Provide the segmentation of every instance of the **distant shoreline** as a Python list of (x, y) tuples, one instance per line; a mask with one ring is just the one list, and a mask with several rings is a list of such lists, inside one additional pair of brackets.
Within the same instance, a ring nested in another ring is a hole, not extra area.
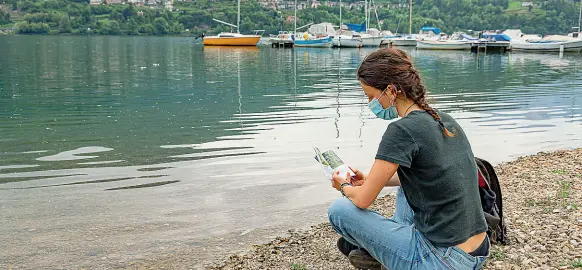
[(72, 36), (79, 37), (184, 37), (184, 38), (188, 37), (203, 40), (197, 35), (111, 35), (91, 34), (77, 34), (67, 33), (65, 34), (61, 33), (31, 34), (26, 34), (16, 33), (13, 31), (4, 31), (8, 29), (0, 28), (0, 35), (15, 36), (59, 36), (68, 37)]
[[(570, 269), (582, 266), (582, 165), (582, 148), (571, 150), (564, 150), (521, 157), (514, 161), (496, 166), (502, 188), (504, 205), (503, 209), (508, 227), (510, 242), (507, 246), (495, 245), (484, 269), (521, 269), (548, 266), (552, 269)], [(337, 235), (326, 222), (305, 230), (291, 231), (289, 235), (278, 237), (270, 242), (254, 246), (246, 252), (232, 255), (222, 260), (206, 266), (210, 269), (353, 269), (346, 260), (337, 250), (335, 246)], [(376, 200), (372, 208), (387, 216), (393, 213), (394, 198), (392, 194)], [(182, 268), (186, 265), (176, 265), (169, 262), (172, 268)], [(164, 266), (166, 262), (158, 262), (155, 267)]]

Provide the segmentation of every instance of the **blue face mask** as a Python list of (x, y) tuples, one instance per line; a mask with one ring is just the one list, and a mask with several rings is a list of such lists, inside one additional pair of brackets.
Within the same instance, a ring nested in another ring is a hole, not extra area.
[(385, 110), (379, 101), (379, 98), (383, 95), (385, 91), (379, 96), (379, 97), (374, 99), (368, 103), (368, 106), (375, 115), (379, 118), (386, 120), (390, 120), (394, 119), (398, 117), (398, 113), (396, 109), (393, 105), (386, 109)]

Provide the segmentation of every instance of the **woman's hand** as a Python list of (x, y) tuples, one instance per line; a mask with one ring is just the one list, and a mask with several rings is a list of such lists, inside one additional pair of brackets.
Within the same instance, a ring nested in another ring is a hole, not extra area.
[(366, 179), (366, 175), (357, 169), (350, 166), (349, 168), (355, 173), (355, 176), (352, 177), (350, 183), (354, 186), (361, 186), (364, 182)]
[(347, 172), (346, 176), (340, 176), (338, 171), (337, 173), (337, 171), (333, 173), (332, 178), (332, 188), (333, 186), (336, 190), (340, 191), (341, 185), (344, 183), (350, 183), (349, 178), (350, 180), (350, 174), (348, 173)]

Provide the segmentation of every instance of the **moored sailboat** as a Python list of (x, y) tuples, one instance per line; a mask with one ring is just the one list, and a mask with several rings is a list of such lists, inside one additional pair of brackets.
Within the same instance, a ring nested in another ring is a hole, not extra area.
[(438, 50), (471, 50), (471, 42), (462, 40), (436, 40), (438, 41), (430, 40), (417, 40), (417, 49)]
[(207, 36), (203, 37), (203, 44), (206, 46), (256, 46), (262, 36), (257, 34), (261, 31), (255, 31), (255, 35), (250, 35), (240, 34), (239, 28), (240, 24), (240, 0), (238, 0), (238, 4), (237, 25), (230, 24), (216, 19), (212, 19), (215, 21), (223, 24), (228, 25), (237, 29), (237, 33), (221, 33), (215, 36)]

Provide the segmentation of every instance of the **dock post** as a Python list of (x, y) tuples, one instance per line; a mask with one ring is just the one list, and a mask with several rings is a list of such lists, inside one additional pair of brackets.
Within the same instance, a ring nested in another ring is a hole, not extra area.
[(564, 44), (561, 44), (560, 46), (560, 50), (559, 57), (560, 59), (563, 58), (564, 50)]

